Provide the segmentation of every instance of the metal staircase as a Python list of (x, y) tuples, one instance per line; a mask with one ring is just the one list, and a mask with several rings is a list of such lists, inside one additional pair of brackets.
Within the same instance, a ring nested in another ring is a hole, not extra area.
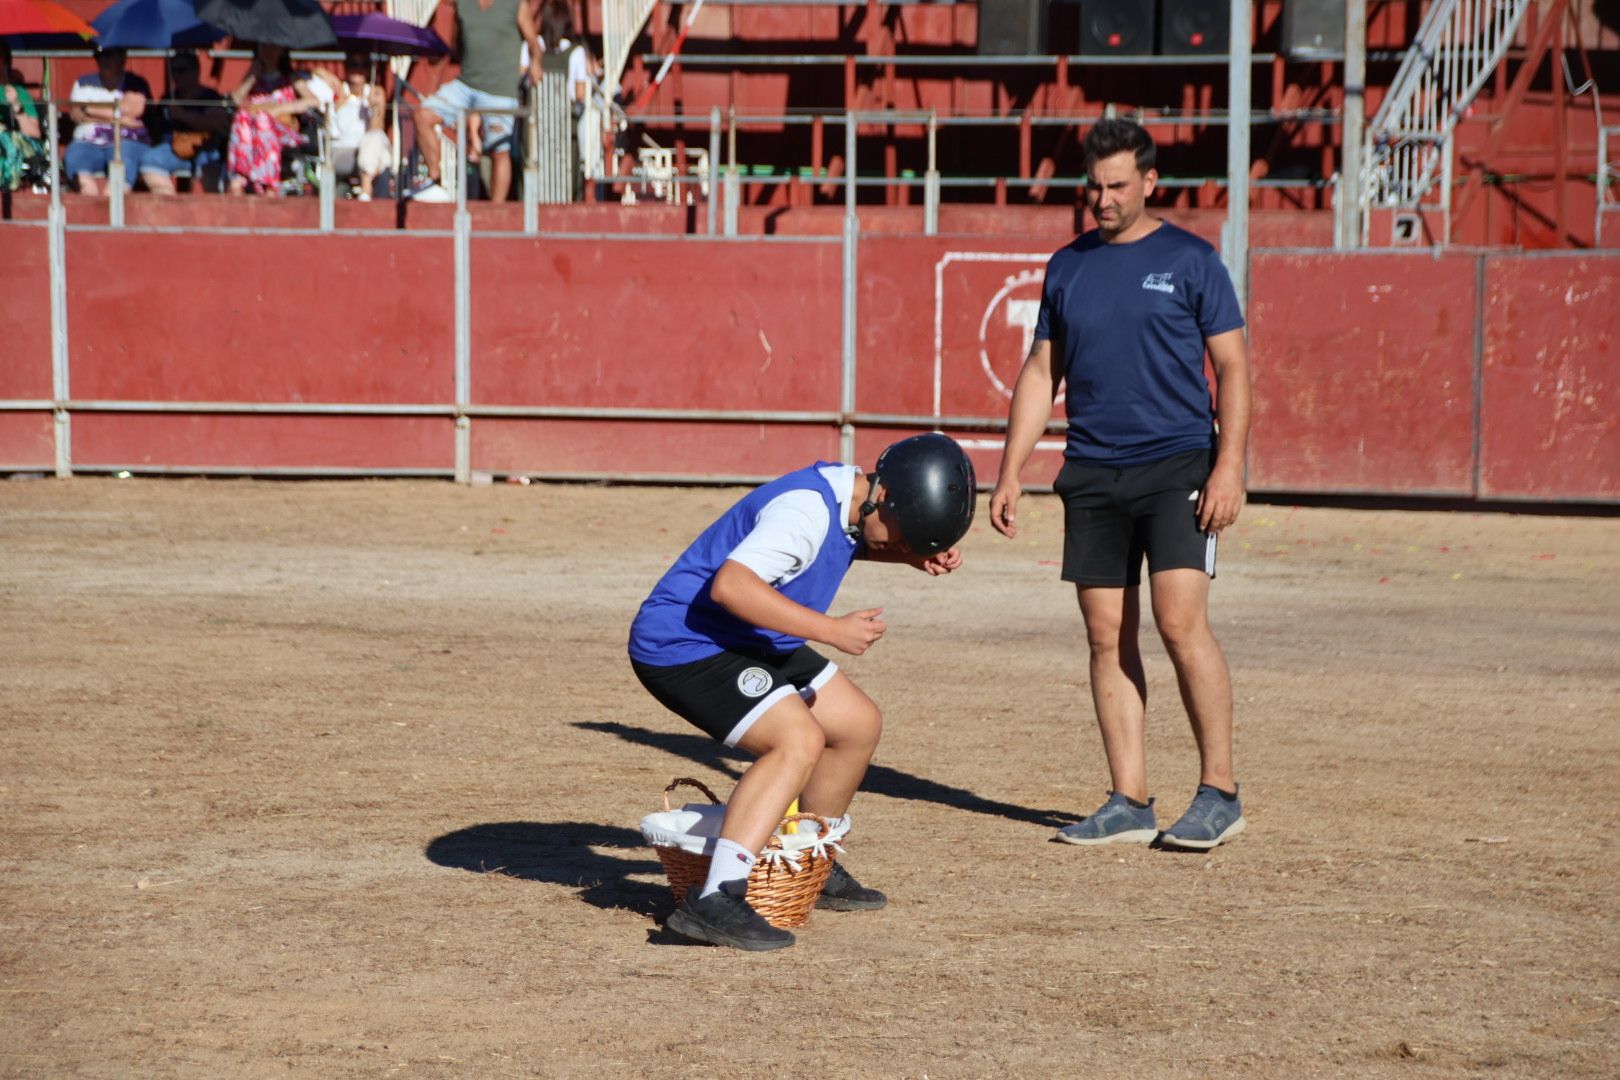
[(1362, 241), (1367, 242), (1370, 209), (1443, 209), (1449, 230), (1451, 189), (1452, 139), (1456, 126), (1513, 43), (1526, 14), (1536, 0), (1436, 0), (1429, 6), (1412, 47), (1408, 50), (1384, 100), (1366, 129), (1361, 168), (1359, 209)]

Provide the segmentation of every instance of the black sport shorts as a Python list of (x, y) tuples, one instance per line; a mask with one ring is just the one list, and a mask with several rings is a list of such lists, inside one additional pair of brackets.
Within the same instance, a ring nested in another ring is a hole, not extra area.
[(1142, 559), (1145, 554), (1151, 572), (1192, 567), (1215, 577), (1216, 535), (1200, 530), (1197, 523), (1198, 498), (1214, 464), (1212, 451), (1195, 450), (1145, 465), (1121, 468), (1088, 466), (1065, 461), (1053, 488), (1064, 499), (1066, 535), (1061, 579), (1084, 586), (1124, 587), (1140, 585)]
[(747, 655), (727, 652), (692, 662), (669, 666), (653, 666), (631, 659), (633, 670), (644, 687), (664, 706), (727, 746), (734, 746), (761, 715), (787, 695), (796, 693), (807, 701), (838, 672), (838, 666), (805, 645), (788, 654)]

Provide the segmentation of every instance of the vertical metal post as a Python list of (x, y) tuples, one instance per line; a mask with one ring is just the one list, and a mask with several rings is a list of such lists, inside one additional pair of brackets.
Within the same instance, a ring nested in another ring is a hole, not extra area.
[(720, 158), (720, 111), (718, 106), (711, 108), (710, 119), (709, 148), (707, 170), (708, 174), (707, 215), (707, 234), (713, 236), (716, 231), (716, 201), (718, 197), (718, 185), (717, 181)]
[(857, 127), (855, 113), (845, 112), (845, 158), (846, 210), (843, 233), (842, 272), (841, 397), (840, 460), (846, 464), (855, 464), (855, 430), (850, 418), (856, 407), (857, 314), (858, 245), (859, 225), (856, 198), (857, 163), (856, 158)]
[(1341, 128), (1341, 167), (1335, 203), (1335, 247), (1345, 250), (1358, 248), (1361, 243), (1362, 155), (1365, 126), (1366, 0), (1348, 0), (1346, 7), (1343, 120)]
[(1246, 316), (1248, 299), (1251, 83), (1252, 29), (1252, 0), (1233, 0), (1230, 29), (1227, 217), (1222, 255), (1234, 285), (1241, 310)]
[(122, 147), (121, 98), (114, 101), (113, 112), (113, 156), (108, 166), (109, 224), (116, 228), (122, 228), (125, 223), (125, 186), (126, 168), (122, 156)]
[(725, 175), (725, 193), (724, 230), (726, 236), (736, 236), (738, 231), (739, 204), (741, 200), (740, 179), (736, 158), (736, 125), (735, 108), (730, 107), (727, 116), (728, 136), (727, 165)]
[(534, 235), (538, 233), (539, 177), (539, 87), (531, 82), (526, 102), (527, 115), (525, 124), (523, 186), (522, 198), (523, 210), (523, 230), (525, 234)]
[(335, 173), (330, 136), (331, 104), (322, 108), (322, 129), (318, 136), (319, 158), (318, 172), (319, 196), (319, 230), (324, 233), (331, 233), (334, 228)]
[(937, 112), (930, 109), (927, 136), (927, 169), (925, 173), (925, 216), (924, 227), (925, 235), (937, 235), (940, 194), (940, 176), (937, 166)]
[(1441, 145), (1442, 161), (1442, 182), (1441, 203), (1443, 220), (1441, 246), (1445, 247), (1450, 245), (1452, 232), (1452, 206), (1454, 175), (1454, 137), (1449, 133)]
[(470, 403), (470, 214), (467, 209), (467, 182), (465, 171), (467, 144), (467, 117), (464, 111), (457, 116), (457, 168), (461, 171), (456, 184), (457, 199), (453, 231), (454, 259), (455, 335), (454, 342), (456, 419), (455, 424), (455, 481), (465, 484), (471, 483), (470, 438), (470, 420), (464, 411)]
[(61, 202), (57, 105), (50, 94), (48, 80), (46, 85), (48, 130), (51, 168), (50, 205), (48, 213), (49, 287), (55, 465), (55, 474), (62, 479), (71, 476), (71, 419), (66, 406), (70, 398), (66, 295), (65, 210)]

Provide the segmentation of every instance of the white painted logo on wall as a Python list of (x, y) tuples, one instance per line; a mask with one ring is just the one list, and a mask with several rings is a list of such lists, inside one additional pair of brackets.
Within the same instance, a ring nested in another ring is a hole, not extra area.
[[(1006, 277), (985, 308), (978, 330), (979, 357), (982, 370), (1003, 397), (1010, 399), (1018, 369), (1031, 348), (1038, 319), (1044, 270), (1028, 269)], [(1017, 348), (1009, 348), (1009, 339), (1016, 335)], [(1002, 368), (1007, 378), (997, 371)]]

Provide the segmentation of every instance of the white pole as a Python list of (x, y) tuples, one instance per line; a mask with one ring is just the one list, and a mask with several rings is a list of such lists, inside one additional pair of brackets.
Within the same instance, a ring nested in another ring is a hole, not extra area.
[(1354, 249), (1360, 246), (1362, 232), (1361, 213), (1361, 183), (1363, 142), (1365, 134), (1366, 5), (1366, 0), (1347, 0), (1346, 9), (1343, 122), (1341, 132), (1341, 167), (1335, 203), (1335, 246), (1340, 249)]
[(1247, 313), (1248, 295), (1250, 131), (1251, 110), (1252, 0), (1233, 0), (1231, 8), (1229, 71), (1228, 176), (1227, 195), (1228, 209), (1222, 255), (1236, 291), (1241, 311)]

